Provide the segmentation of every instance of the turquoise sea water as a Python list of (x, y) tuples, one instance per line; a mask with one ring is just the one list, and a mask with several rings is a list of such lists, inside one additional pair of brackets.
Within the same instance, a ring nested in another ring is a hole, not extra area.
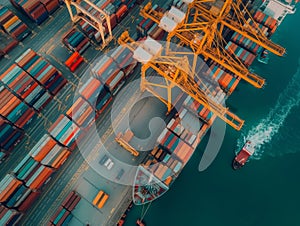
[[(229, 99), (227, 104), (237, 115), (246, 120), (244, 128), (238, 132), (230, 128), (226, 129), (226, 135), (221, 150), (213, 164), (205, 172), (198, 172), (198, 166), (202, 152), (205, 147), (205, 138), (179, 177), (168, 192), (159, 199), (153, 202), (145, 218), (146, 226), (183, 226), (187, 225), (218, 226), (300, 226), (299, 214), (300, 208), (300, 183), (299, 179), (300, 169), (300, 108), (298, 104), (300, 97), (300, 59), (300, 8), (298, 4), (298, 11), (295, 15), (288, 15), (275, 34), (272, 39), (286, 48), (288, 55), (282, 58), (272, 55), (268, 65), (254, 63), (253, 70), (267, 80), (267, 84), (264, 89), (258, 90), (245, 83), (240, 83), (237, 90)], [(243, 139), (248, 136), (253, 137), (260, 146), (258, 153), (245, 167), (238, 171), (232, 171), (231, 164), (235, 152), (242, 144)], [(135, 219), (141, 216), (142, 207), (134, 207), (128, 216), (125, 226), (135, 225)]]

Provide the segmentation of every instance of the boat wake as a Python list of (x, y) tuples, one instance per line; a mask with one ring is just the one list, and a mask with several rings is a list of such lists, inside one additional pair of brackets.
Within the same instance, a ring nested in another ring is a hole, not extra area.
[[(297, 106), (300, 102), (300, 67), (298, 67), (298, 71), (293, 76), (291, 80), (286, 88), (280, 95), (275, 106), (270, 111), (266, 118), (262, 119), (259, 123), (251, 128), (247, 133), (248, 134), (243, 134), (241, 138), (237, 141), (238, 150), (242, 147), (247, 140), (251, 140), (251, 141), (256, 147), (256, 151), (251, 157), (251, 159), (257, 159), (255, 160), (261, 159), (265, 149), (264, 145), (269, 143), (272, 139), (274, 135), (276, 135), (293, 107)], [(300, 59), (299, 62), (300, 65)]]

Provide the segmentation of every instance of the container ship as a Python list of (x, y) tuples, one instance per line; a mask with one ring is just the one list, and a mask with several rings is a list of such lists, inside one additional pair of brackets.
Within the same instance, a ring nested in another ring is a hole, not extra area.
[[(204, 136), (216, 117), (211, 111), (200, 104), (190, 96), (175, 97), (181, 99), (182, 107), (177, 116), (173, 117), (166, 128), (157, 140), (157, 145), (142, 164), (138, 167), (133, 192), (133, 202), (137, 205), (142, 205), (153, 201), (165, 193), (176, 179), (187, 162), (194, 152), (202, 137)], [(224, 31), (224, 38), (227, 42), (225, 49), (229, 52), (235, 54), (240, 61), (249, 68), (254, 61), (256, 57), (259, 62), (267, 63), (269, 51), (236, 32)], [(282, 7), (276, 10), (276, 19), (271, 16), (274, 9), (274, 1), (263, 2), (263, 12), (260, 7), (254, 14), (253, 18), (266, 37), (270, 39), (272, 35), (283, 20), (286, 15), (295, 11), (293, 5), (287, 5), (285, 8), (283, 3), (280, 3)], [(240, 78), (230, 73), (220, 65), (213, 61), (208, 61), (210, 69), (206, 73), (218, 82), (221, 88), (215, 90), (216, 100), (221, 102), (225, 100), (235, 89), (240, 80)], [(236, 169), (244, 165), (248, 158), (253, 154), (255, 149), (248, 141), (234, 162), (233, 167)], [(174, 1), (172, 6), (185, 12), (186, 4), (180, 1)], [(217, 0), (215, 5), (207, 3), (207, 9), (215, 10), (215, 7), (220, 7)], [(199, 132), (192, 129), (192, 125), (196, 125), (201, 124)], [(155, 5), (152, 10), (160, 11), (160, 13), (166, 11)], [(251, 23), (248, 18), (247, 23)], [(186, 122), (184, 118), (188, 119)]]
[(243, 147), (238, 153), (234, 159), (232, 165), (233, 169), (235, 170), (239, 169), (244, 166), (247, 161), (248, 161), (249, 157), (253, 155), (255, 151), (255, 147), (253, 143), (251, 141), (247, 141)]

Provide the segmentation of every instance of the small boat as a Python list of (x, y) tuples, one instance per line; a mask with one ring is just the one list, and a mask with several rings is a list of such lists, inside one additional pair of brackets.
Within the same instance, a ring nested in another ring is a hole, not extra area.
[(136, 225), (139, 226), (146, 226), (146, 225), (142, 220), (138, 219), (137, 218)]
[(259, 62), (266, 64), (268, 64), (269, 58), (269, 51), (268, 50), (264, 50), (260, 53), (262, 54), (259, 54), (258, 58), (257, 58)]
[(252, 142), (248, 140), (244, 145), (243, 147), (236, 156), (233, 161), (232, 166), (234, 170), (239, 169), (245, 165), (245, 164), (249, 158), (249, 157), (253, 155), (255, 151), (255, 148)]

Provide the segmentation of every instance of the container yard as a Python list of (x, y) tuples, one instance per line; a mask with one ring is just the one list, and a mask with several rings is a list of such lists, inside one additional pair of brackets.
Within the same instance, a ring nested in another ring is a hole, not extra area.
[[(240, 132), (245, 124), (244, 117), (236, 108), (233, 101), (226, 108), (223, 103), (230, 101), (236, 92), (243, 93), (243, 87), (250, 86), (256, 92), (265, 85), (265, 81), (252, 67), (260, 62), (267, 63), (266, 51), (271, 55), (285, 56), (287, 52), (279, 39), (273, 38), (278, 31), (285, 16), (296, 12), (294, 3), (280, 3), (281, 11), (276, 8), (277, 0), (266, 1), (261, 5), (252, 1), (227, 1), (219, 0), (210, 2), (169, 0), (164, 2), (155, 1), (117, 0), (113, 1), (95, 0), (12, 0), (0, 3), (0, 109), (0, 225), (121, 225), (127, 221), (124, 214), (132, 201), (137, 206), (150, 204), (170, 190), (175, 189), (173, 184), (180, 176), (197, 151), (202, 140), (218, 120), (228, 125), (228, 130)], [(148, 209), (136, 218), (141, 226)], [(164, 125), (149, 123), (158, 117)], [(159, 41), (175, 43), (163, 45)], [(270, 11), (277, 9), (275, 14)]]

